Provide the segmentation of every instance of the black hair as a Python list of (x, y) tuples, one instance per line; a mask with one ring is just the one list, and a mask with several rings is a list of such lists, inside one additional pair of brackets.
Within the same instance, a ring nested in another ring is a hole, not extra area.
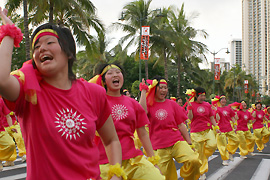
[(176, 103), (179, 99), (184, 100), (180, 97), (177, 97), (176, 99)]
[(129, 90), (125, 91), (124, 90), (123, 95), (124, 95), (128, 94), (126, 93), (130, 91), (128, 91)]
[(205, 89), (201, 87), (197, 87), (194, 89), (196, 92), (196, 96), (194, 98), (195, 102), (196, 101), (198, 96), (203, 93), (206, 93)]
[[(121, 71), (123, 75), (123, 78), (125, 78), (125, 72), (123, 68), (117, 63), (108, 63), (104, 64), (101, 64), (98, 66), (95, 74), (101, 74), (105, 67), (109, 65), (115, 65), (120, 68)], [(102, 76), (102, 80), (104, 84), (105, 82), (105, 77), (106, 73), (105, 72)], [(122, 90), (123, 86), (120, 91), (122, 94), (123, 92), (123, 88)], [(107, 91), (107, 87), (105, 84), (104, 86)]]
[(219, 97), (224, 96), (224, 97), (219, 99), (219, 101), (224, 98), (226, 99), (226, 96), (224, 95), (222, 95)]
[[(161, 78), (162, 79), (163, 79), (167, 81), (164, 77), (157, 75), (153, 77), (153, 81), (155, 78), (158, 82), (156, 86), (156, 87), (159, 86)], [(155, 87), (155, 92), (156, 94), (156, 90), (157, 90)]]
[(255, 108), (257, 104), (260, 104), (261, 106), (261, 110), (262, 108), (262, 103), (260, 102), (256, 102), (255, 104)]
[[(67, 28), (63, 26), (54, 25), (54, 24), (47, 23), (40, 26), (33, 32), (31, 40), (32, 44), (35, 36), (40, 30), (45, 29), (52, 29), (57, 32), (58, 36), (59, 36), (58, 41), (62, 50), (65, 52), (68, 58), (68, 76), (70, 80), (75, 80), (76, 78), (76, 77), (72, 70), (73, 63), (76, 61), (76, 45), (72, 34), (70, 30)], [(36, 65), (34, 61), (32, 61), (34, 68), (36, 68)], [(38, 42), (40, 40), (36, 40), (34, 47)], [(32, 54), (33, 56), (34, 49), (32, 49)]]
[(158, 82), (157, 87), (160, 83), (160, 80), (163, 79), (167, 81), (168, 82), (164, 77), (157, 75), (153, 77), (153, 81), (155, 78)]

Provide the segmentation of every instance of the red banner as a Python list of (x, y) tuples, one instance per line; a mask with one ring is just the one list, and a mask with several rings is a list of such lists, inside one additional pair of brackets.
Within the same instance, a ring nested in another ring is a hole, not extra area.
[(215, 76), (215, 80), (220, 80), (220, 64), (214, 64)]
[(246, 93), (250, 92), (248, 90), (248, 80), (244, 80), (244, 85), (245, 93)]
[(148, 60), (149, 56), (149, 41), (150, 27), (148, 26), (142, 26), (141, 32), (142, 30), (141, 42), (140, 57), (140, 59), (144, 60)]

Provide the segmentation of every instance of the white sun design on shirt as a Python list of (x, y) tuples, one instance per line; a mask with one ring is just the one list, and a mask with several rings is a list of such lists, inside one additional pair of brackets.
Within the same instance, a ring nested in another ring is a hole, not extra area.
[(261, 113), (260, 115), (259, 113), (258, 118), (261, 119), (262, 117)]
[(247, 120), (248, 118), (248, 116), (246, 115), (244, 115), (244, 119)]
[(115, 104), (115, 106), (114, 104), (112, 108), (112, 112), (111, 114), (114, 121), (116, 121), (124, 119), (128, 116), (128, 111), (127, 107), (121, 104)]
[(228, 115), (228, 112), (227, 111), (223, 111), (223, 115), (226, 116)]
[(200, 106), (197, 108), (197, 112), (200, 113), (204, 113), (205, 112), (205, 108), (202, 106)]
[(156, 111), (155, 116), (158, 120), (162, 120), (166, 119), (168, 115), (167, 111), (163, 109), (160, 109)]
[(83, 125), (87, 124), (84, 122), (85, 118), (80, 118), (81, 114), (78, 114), (77, 111), (75, 112), (74, 113), (72, 109), (67, 109), (69, 108), (65, 109), (59, 110), (60, 113), (55, 113), (58, 115), (54, 118), (56, 119), (55, 124), (56, 124), (56, 128), (60, 130), (57, 131), (62, 134), (60, 135), (68, 139), (72, 140), (73, 137), (75, 140), (80, 137), (80, 134), (84, 134), (84, 130), (88, 129)]

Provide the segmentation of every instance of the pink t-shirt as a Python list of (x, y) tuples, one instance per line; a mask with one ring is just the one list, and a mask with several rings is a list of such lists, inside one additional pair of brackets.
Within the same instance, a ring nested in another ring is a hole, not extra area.
[(221, 132), (229, 132), (233, 130), (231, 126), (231, 123), (230, 122), (235, 115), (235, 113), (230, 107), (226, 106), (224, 107), (218, 107), (216, 113), (218, 113), (220, 117), (220, 120), (218, 121), (218, 125), (220, 129)]
[(40, 90), (36, 92), (37, 100), (37, 104), (34, 104), (25, 99), (25, 86), (33, 81), (27, 82), (28, 71), (24, 72), (26, 82), (22, 83), (19, 79), (21, 92), (15, 103), (5, 101), (11, 107), (15, 107), (14, 111), (18, 117), (25, 142), (27, 155), (27, 180), (58, 180), (62, 179), (69, 180), (73, 180), (100, 179), (99, 174), (100, 174), (98, 162), (99, 156), (99, 151), (93, 140), (95, 136), (95, 131), (101, 128), (108, 118), (110, 114), (110, 107), (107, 100), (105, 89), (98, 85), (89, 83), (85, 81), (77, 80), (73, 81), (71, 89), (67, 90), (61, 90), (50, 85), (41, 79), (36, 83), (40, 86)]
[(253, 129), (257, 129), (265, 127), (264, 126), (263, 121), (264, 115), (265, 117), (265, 112), (262, 110), (258, 110), (260, 111), (256, 110), (256, 114), (255, 121), (253, 125)]
[[(112, 108), (111, 115), (113, 119), (117, 134), (121, 144), (122, 148), (122, 159), (124, 160), (128, 159), (133, 158), (139, 155), (143, 155), (141, 150), (135, 148), (134, 139), (134, 133), (136, 129), (144, 126), (150, 123), (145, 112), (145, 111), (139, 103), (133, 99), (129, 97), (122, 95), (119, 97), (107, 96), (109, 103)], [(100, 158), (98, 163), (103, 164), (109, 163), (105, 151), (105, 149), (99, 138), (96, 142), (97, 142), (100, 153)]]
[(150, 121), (149, 131), (150, 137), (151, 142), (154, 150), (169, 147), (173, 145), (178, 141), (184, 141), (184, 140), (178, 128), (178, 125), (182, 123), (186, 120), (188, 119), (185, 112), (183, 110), (177, 103), (171, 100), (167, 99), (163, 102), (154, 102), (153, 106), (148, 106), (148, 117)]
[(268, 121), (267, 124), (269, 125), (266, 127), (270, 128), (270, 117), (268, 113), (265, 114), (267, 115), (265, 115)]
[(8, 125), (6, 117), (10, 112), (10, 111), (5, 104), (2, 98), (0, 98), (0, 132), (5, 131), (4, 126), (5, 128), (7, 124)]
[(251, 120), (254, 118), (250, 115), (252, 114), (247, 110), (245, 112), (241, 110), (240, 110), (238, 111), (237, 112), (238, 119), (237, 122), (237, 131), (247, 131), (249, 130), (247, 126), (247, 125), (250, 119)]
[(191, 133), (196, 132), (200, 132), (205, 130), (210, 129), (212, 128), (212, 124), (210, 120), (210, 117), (214, 116), (213, 111), (210, 104), (207, 102), (199, 103), (195, 102), (191, 102), (192, 108), (193, 118), (191, 121), (191, 129), (190, 131)]

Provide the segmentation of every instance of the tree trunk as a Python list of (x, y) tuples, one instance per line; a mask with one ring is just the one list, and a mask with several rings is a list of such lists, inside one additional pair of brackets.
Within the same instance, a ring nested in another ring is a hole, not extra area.
[(167, 60), (166, 51), (164, 47), (163, 51), (164, 57), (164, 71), (165, 79), (168, 80), (168, 73)]
[[(168, 73), (167, 60), (166, 51), (164, 47), (163, 51), (164, 59), (164, 72), (165, 78), (168, 82)], [(169, 98), (169, 95), (170, 93), (168, 88), (167, 98)]]
[(29, 32), (28, 23), (29, 25), (28, 20), (28, 15), (27, 0), (23, 0), (23, 4), (24, 18), (24, 30), (25, 42), (25, 46), (26, 60), (29, 60), (30, 58), (30, 45)]
[(53, 0), (50, 0), (50, 5), (49, 18), (49, 23), (52, 24), (53, 24), (53, 17), (54, 5)]
[(144, 78), (149, 79), (148, 76), (148, 60), (144, 60), (145, 62), (145, 75), (146, 77)]
[(181, 96), (180, 95), (180, 84), (181, 76), (180, 78), (181, 72), (181, 58), (179, 57), (177, 57), (177, 67), (178, 71), (177, 86), (177, 97)]

